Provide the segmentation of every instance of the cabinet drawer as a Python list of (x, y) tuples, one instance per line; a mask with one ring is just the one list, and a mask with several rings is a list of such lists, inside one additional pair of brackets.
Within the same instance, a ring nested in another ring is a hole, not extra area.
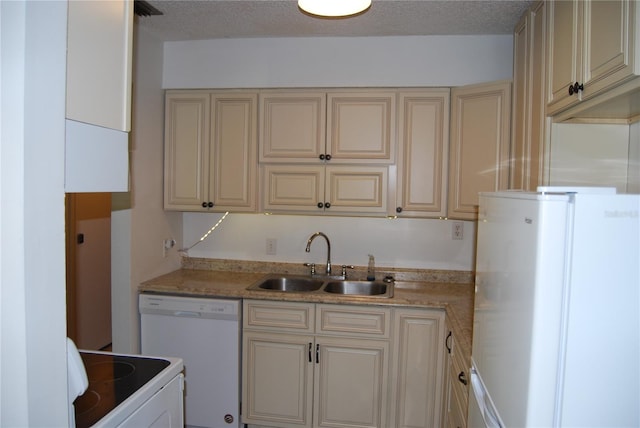
[(310, 332), (314, 331), (314, 304), (280, 302), (260, 301), (244, 300), (244, 309), (243, 324), (245, 328), (264, 330), (281, 329), (285, 331)]
[[(454, 342), (454, 346), (451, 370), (450, 374), (453, 387), (452, 388), (454, 393), (465, 411), (467, 407), (470, 381), (470, 371), (465, 359), (460, 349), (456, 347)], [(466, 386), (460, 379), (460, 374), (464, 372), (464, 378), (467, 382)]]
[(327, 305), (318, 305), (316, 315), (316, 324), (317, 328), (316, 333), (335, 335), (369, 335), (377, 337), (389, 337), (390, 321), (390, 309), (374, 307)]

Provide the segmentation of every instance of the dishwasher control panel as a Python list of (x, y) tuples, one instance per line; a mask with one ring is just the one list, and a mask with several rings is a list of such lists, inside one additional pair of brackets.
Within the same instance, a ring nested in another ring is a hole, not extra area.
[(238, 300), (213, 299), (194, 297), (189, 297), (149, 294), (141, 294), (139, 300), (139, 307), (140, 313), (160, 314), (185, 317), (208, 318), (238, 320), (240, 316), (240, 305)]

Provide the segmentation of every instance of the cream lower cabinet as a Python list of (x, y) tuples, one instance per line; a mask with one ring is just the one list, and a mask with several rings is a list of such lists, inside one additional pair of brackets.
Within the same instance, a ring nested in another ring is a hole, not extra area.
[(256, 212), (257, 205), (257, 92), (215, 92), (195, 91), (167, 91), (165, 102), (165, 163), (164, 208), (168, 210), (193, 211), (213, 211)]
[(387, 212), (388, 166), (338, 165), (327, 166), (266, 164), (261, 167), (262, 175), (262, 209), (269, 212), (292, 212), (337, 214), (343, 213), (382, 214)]
[(390, 417), (388, 426), (403, 428), (417, 427), (426, 428), (442, 426), (444, 415), (442, 414), (444, 390), (445, 360), (444, 350), (445, 334), (445, 312), (440, 310), (412, 309), (395, 309), (394, 314), (394, 328), (392, 341), (394, 350), (391, 395)]
[(355, 305), (316, 304), (244, 300), (242, 421), (252, 427), (278, 427), (289, 428), (312, 427), (408, 427), (442, 427), (445, 368), (444, 336), (444, 311), (435, 310)]
[[(244, 301), (245, 318), (243, 332), (243, 422), (251, 425), (280, 427), (386, 427), (390, 351), (389, 344), (390, 309), (368, 307), (256, 301)], [(303, 334), (310, 330), (315, 333)]]
[(455, 335), (452, 331), (448, 329), (447, 339), (445, 340), (447, 352), (447, 366), (445, 382), (445, 421), (441, 426), (449, 428), (467, 428), (467, 418), (470, 378), (469, 369), (470, 365), (463, 349), (455, 340)]

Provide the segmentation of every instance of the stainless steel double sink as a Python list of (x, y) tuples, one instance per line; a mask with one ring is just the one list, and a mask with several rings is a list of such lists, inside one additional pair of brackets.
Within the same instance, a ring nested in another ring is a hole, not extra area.
[(247, 290), (269, 291), (299, 293), (328, 293), (337, 295), (358, 296), (385, 298), (389, 298), (393, 297), (394, 285), (392, 281), (388, 282), (382, 281), (363, 281), (343, 279), (336, 279), (317, 277), (298, 276), (294, 275), (268, 275), (247, 288)]

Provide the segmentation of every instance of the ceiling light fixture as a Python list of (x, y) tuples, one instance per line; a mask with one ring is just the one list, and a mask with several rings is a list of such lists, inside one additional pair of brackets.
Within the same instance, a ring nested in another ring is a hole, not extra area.
[(298, 5), (301, 10), (310, 14), (325, 17), (345, 17), (361, 13), (366, 10), (371, 6), (371, 0), (298, 0)]

